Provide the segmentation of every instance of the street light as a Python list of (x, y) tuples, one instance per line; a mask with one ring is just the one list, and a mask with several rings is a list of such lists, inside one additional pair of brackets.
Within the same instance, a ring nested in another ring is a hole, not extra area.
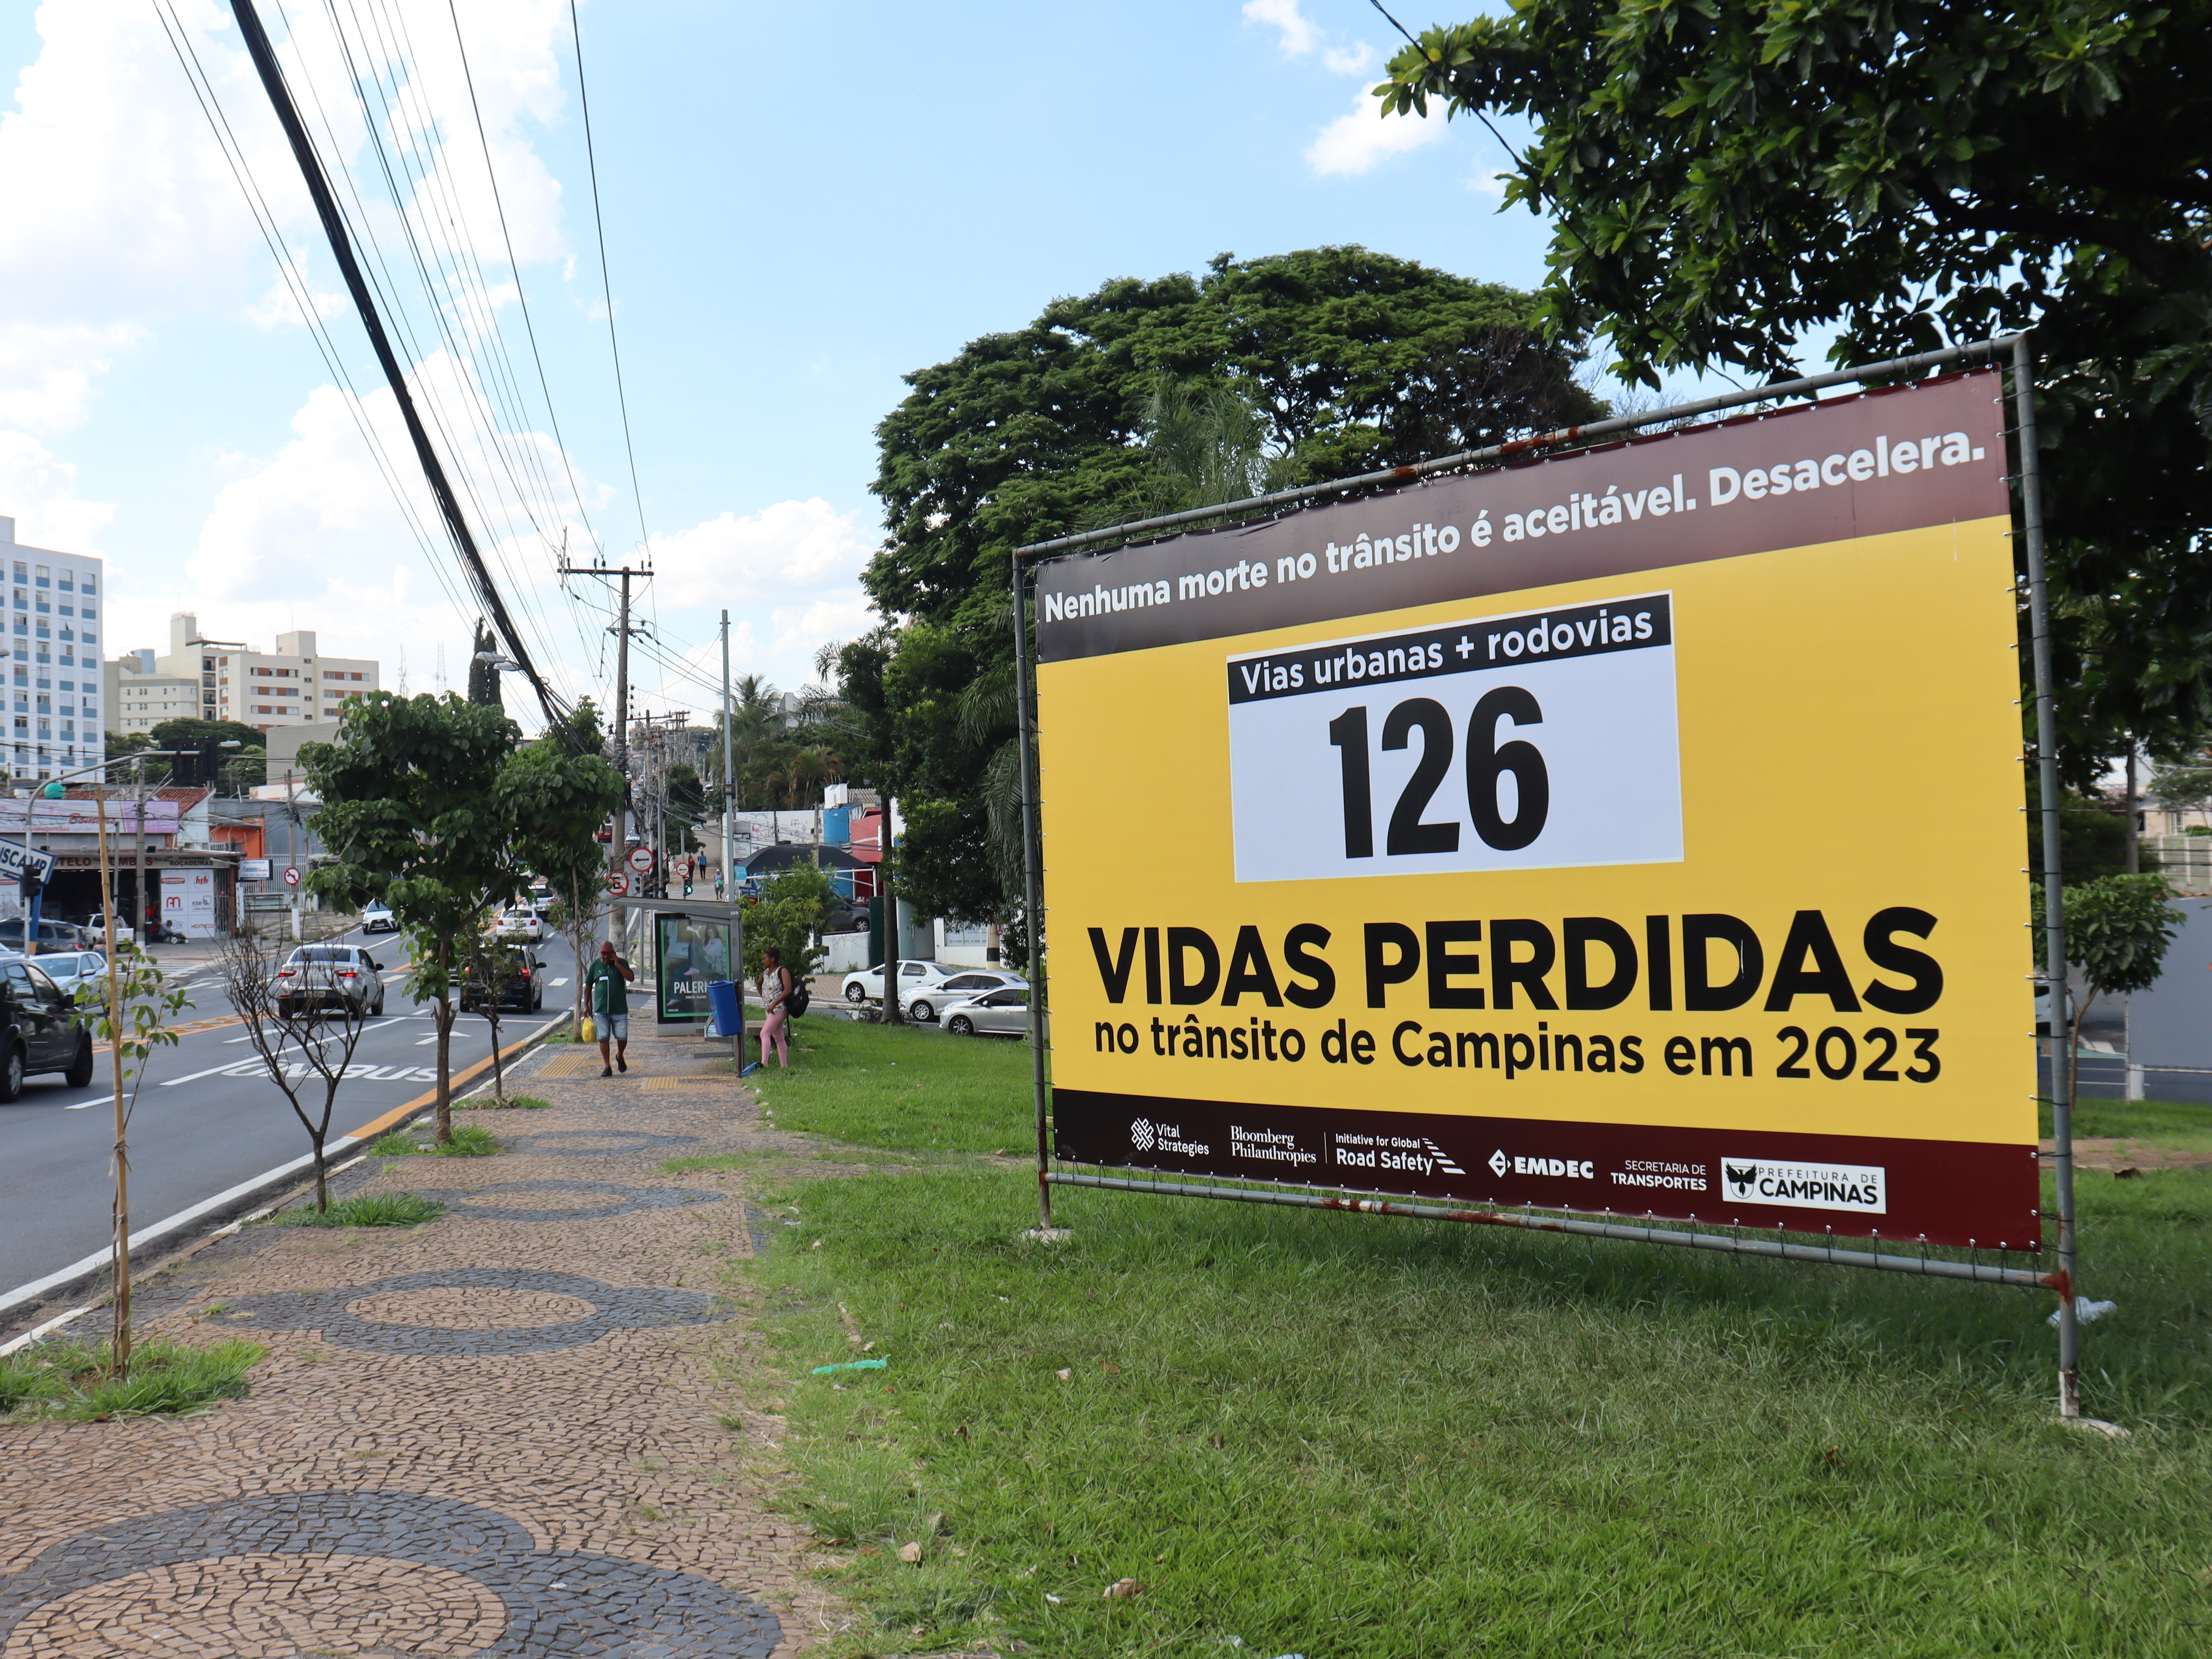
[(480, 652), (474, 653), (474, 660), (489, 665), (500, 672), (523, 672), (520, 665), (510, 658), (492, 652)]

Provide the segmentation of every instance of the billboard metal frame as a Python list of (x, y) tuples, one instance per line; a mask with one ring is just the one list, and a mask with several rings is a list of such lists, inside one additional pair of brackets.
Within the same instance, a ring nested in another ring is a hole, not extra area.
[(1944, 368), (1990, 368), (2011, 370), (2017, 489), (2034, 689), (2035, 739), (2027, 754), (2039, 767), (2043, 874), (2047, 897), (2041, 988), (2051, 994), (2056, 1269), (1931, 1255), (1838, 1249), (1810, 1235), (1802, 1243), (1746, 1229), (1721, 1232), (1523, 1206), (1460, 1206), (1288, 1183), (1236, 1185), (1147, 1179), (1055, 1167), (1052, 1153), (1044, 994), (1031, 997), (1030, 1035), (1041, 1237), (1054, 1237), (1051, 1188), (1062, 1186), (1460, 1222), (2052, 1291), (2058, 1296), (2059, 1415), (2080, 1418), (2078, 1297), (2071, 1085), (2057, 1048), (2069, 1025), (2053, 674), (2032, 348), (2022, 333), (1782, 382), (1540, 434), (1419, 463), (1020, 545), (1011, 553), (1024, 843), (1024, 903), (1032, 939), (1044, 939), (1030, 573), (1039, 562), (1103, 543), (1153, 539), (1158, 532), (1362, 495), (1447, 472), (1478, 470), (1573, 450), (1598, 440), (1745, 407), (1809, 398), (1832, 386), (1912, 380)]

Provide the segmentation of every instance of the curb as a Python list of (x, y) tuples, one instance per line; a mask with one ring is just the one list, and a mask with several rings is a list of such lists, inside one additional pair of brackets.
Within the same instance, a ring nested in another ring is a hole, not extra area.
[[(303, 1172), (312, 1172), (314, 1157), (311, 1152), (132, 1233), (130, 1243), (135, 1265), (141, 1249), (184, 1233), (196, 1224), (226, 1219), (297, 1182)], [(98, 1251), (40, 1279), (0, 1294), (0, 1318), (110, 1271), (112, 1247)], [(435, 1088), (325, 1144), (326, 1163), (342, 1158), (434, 1104)], [(500, 1052), (502, 1062), (523, 1053), (572, 1018), (566, 1011)], [(448, 1090), (456, 1100), (462, 1087), (490, 1070), (493, 1058), (489, 1055), (451, 1075)]]

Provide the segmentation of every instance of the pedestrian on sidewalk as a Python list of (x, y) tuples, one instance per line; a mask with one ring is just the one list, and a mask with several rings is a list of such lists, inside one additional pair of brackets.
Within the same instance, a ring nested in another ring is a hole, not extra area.
[[(635, 972), (610, 940), (602, 942), (598, 957), (585, 973), (592, 1018), (598, 1030), (599, 1047), (603, 1064), (602, 1077), (613, 1077), (617, 1067), (625, 1073), (629, 1020), (627, 984), (635, 979)], [(610, 1064), (611, 1039), (614, 1048)]]
[(789, 1018), (788, 1002), (795, 985), (791, 974), (781, 963), (779, 949), (772, 945), (764, 948), (760, 984), (765, 1013), (759, 1034), (761, 1047), (760, 1064), (764, 1065), (773, 1045), (783, 1069), (789, 1070), (787, 1030)]

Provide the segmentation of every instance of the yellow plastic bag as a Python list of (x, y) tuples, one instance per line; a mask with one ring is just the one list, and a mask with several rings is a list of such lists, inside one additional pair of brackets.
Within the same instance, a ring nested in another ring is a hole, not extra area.
[(588, 1043), (598, 1041), (594, 1019), (587, 1014), (582, 1018), (577, 1030), (577, 1041)]

